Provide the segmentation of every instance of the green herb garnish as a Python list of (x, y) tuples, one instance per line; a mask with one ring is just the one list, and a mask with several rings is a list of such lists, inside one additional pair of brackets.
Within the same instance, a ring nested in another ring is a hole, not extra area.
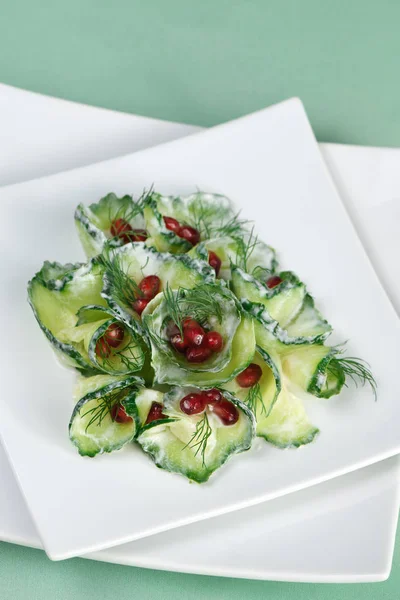
[[(346, 377), (350, 377), (357, 388), (360, 383), (363, 386), (369, 384), (373, 392), (375, 400), (377, 400), (377, 384), (369, 365), (366, 361), (360, 358), (352, 357), (334, 357), (329, 363), (327, 367), (327, 372), (336, 378), (343, 374)], [(347, 381), (343, 384), (347, 387)]]
[(184, 446), (183, 450), (189, 447), (194, 450), (194, 456), (201, 454), (203, 467), (206, 467), (205, 460), (205, 455), (207, 447), (208, 440), (212, 433), (212, 429), (209, 423), (208, 417), (205, 411), (203, 417), (198, 421), (196, 425), (196, 429), (191, 438), (189, 442)]
[[(190, 289), (179, 288), (176, 292), (173, 292), (168, 285), (163, 293), (168, 313), (171, 319), (178, 328), (182, 336), (183, 335), (182, 324), (184, 319), (189, 317), (195, 320), (201, 325), (205, 325), (211, 316), (216, 317), (220, 324), (222, 321), (222, 308), (215, 295), (215, 288), (208, 286)], [(222, 291), (218, 288), (218, 292)]]

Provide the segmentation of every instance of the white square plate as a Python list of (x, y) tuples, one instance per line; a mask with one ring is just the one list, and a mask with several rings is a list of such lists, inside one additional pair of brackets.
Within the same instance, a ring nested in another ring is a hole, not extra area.
[[(186, 550), (183, 563), (179, 558), (180, 528), (141, 541), (115, 547), (86, 557), (101, 560), (181, 571), (215, 573), (217, 569), (220, 575), (243, 576), (244, 572), (263, 579), (336, 582), (353, 581), (378, 581), (387, 577), (390, 570), (398, 508), (399, 458), (393, 458), (309, 489), (242, 511), (240, 515), (242, 538), (253, 539), (252, 532), (257, 531), (257, 544), (249, 543), (238, 564), (236, 547), (210, 557), (210, 548), (224, 539), (225, 533), (238, 524), (234, 513), (218, 517), (209, 523), (214, 534), (199, 563), (199, 543), (211, 528), (192, 525), (200, 530), (196, 536), (190, 525), (188, 531), (192, 546)], [(6, 156), (8, 169), (0, 173), (0, 185), (8, 182), (11, 175), (16, 182), (65, 169), (76, 163), (75, 144), (80, 143), (80, 159), (89, 162), (107, 159), (128, 150), (132, 152), (165, 141), (166, 132), (172, 139), (192, 133), (196, 128), (80, 105), (0, 84), (0, 108), (4, 127), (0, 156)], [(392, 272), (399, 243), (396, 238), (396, 252), (387, 254), (385, 241), (393, 216), (390, 209), (399, 198), (400, 181), (399, 174), (400, 150), (355, 147), (323, 143), (320, 147), (356, 226), (380, 276)], [(41, 542), (23, 501), (4, 453), (0, 445), (0, 539), (41, 548)], [(397, 282), (391, 276), (384, 284), (394, 302), (400, 302), (400, 290), (396, 289)], [(42, 133), (40, 150), (26, 152), (21, 163), (21, 149), (35, 145), (38, 131)], [(319, 552), (329, 538), (329, 553)], [(102, 143), (92, 144), (93, 137)], [(66, 136), (61, 148), (58, 142)], [(363, 542), (372, 539), (374, 544)]]
[[(399, 412), (389, 389), (398, 350), (398, 321), (370, 266), (328, 176), (300, 103), (292, 101), (204, 133), (146, 152), (42, 180), (4, 189), (1, 195), (3, 212), (2, 241), (23, 237), (24, 242), (8, 260), (4, 275), (6, 307), (14, 307), (4, 328), (14, 328), (3, 364), (9, 377), (15, 373), (6, 396), (1, 402), (3, 439), (49, 554), (56, 559), (133, 539), (182, 524), (252, 504), (305, 487), (394, 454), (398, 448), (398, 436), (392, 424)], [(329, 403), (313, 403), (310, 410), (323, 432), (318, 442), (298, 452), (283, 452), (267, 447), (232, 462), (208, 485), (199, 488), (169, 474), (161, 473), (133, 449), (98, 461), (85, 461), (76, 456), (68, 444), (66, 429), (70, 409), (67, 373), (49, 367), (50, 352), (45, 352), (23, 299), (25, 282), (52, 248), (54, 259), (75, 260), (78, 251), (70, 218), (74, 204), (100, 196), (107, 190), (139, 192), (150, 181), (165, 192), (190, 192), (195, 184), (204, 189), (224, 192), (245, 207), (244, 216), (260, 218), (260, 211), (265, 210), (265, 219), (258, 228), (262, 236), (282, 251), (284, 263), (301, 272), (341, 335), (352, 338), (351, 350), (371, 360), (380, 385), (380, 403), (374, 406), (366, 390), (352, 391)], [(123, 524), (113, 519), (115, 505), (125, 516)], [(25, 346), (15, 343), (23, 330)], [(260, 197), (270, 199), (268, 205), (260, 206)], [(337, 248), (336, 231), (340, 231), (341, 246)], [(315, 231), (322, 233), (316, 247)], [(22, 363), (24, 377), (17, 377)], [(164, 498), (161, 508), (157, 498)]]

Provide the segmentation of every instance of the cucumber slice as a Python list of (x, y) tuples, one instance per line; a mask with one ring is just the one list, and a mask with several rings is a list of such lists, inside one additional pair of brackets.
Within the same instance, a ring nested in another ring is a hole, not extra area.
[[(281, 351), (282, 345), (301, 344), (310, 344), (324, 341), (331, 331), (331, 326), (321, 316), (315, 308), (313, 299), (306, 291), (305, 286), (291, 273), (280, 273), (284, 280), (280, 285), (271, 290), (265, 285), (236, 265), (232, 265), (232, 288), (237, 297), (241, 300), (243, 308), (262, 326), (255, 329), (260, 333), (261, 340), (257, 338), (257, 343), (266, 350), (273, 347)], [(261, 330), (265, 328), (265, 333)]]
[(114, 193), (109, 193), (97, 203), (91, 204), (88, 208), (81, 204), (79, 204), (75, 212), (75, 222), (78, 234), (84, 250), (89, 259), (101, 253), (108, 242), (113, 246), (121, 246), (124, 242), (120, 239), (111, 235), (111, 228), (112, 222), (118, 219), (123, 219), (130, 224), (133, 229), (144, 229), (143, 209), (142, 200), (134, 202), (131, 196), (127, 195), (118, 198)]
[(164, 221), (163, 216), (167, 216), (176, 218), (181, 214), (182, 204), (182, 200), (178, 197), (169, 197), (154, 193), (146, 201), (143, 211), (146, 229), (149, 233), (153, 244), (159, 252), (170, 252), (174, 254), (184, 253), (190, 250), (192, 246), (189, 242), (167, 229)]
[[(277, 359), (273, 360), (271, 356), (261, 348), (257, 346), (257, 350), (251, 362), (258, 365), (262, 368), (262, 375), (258, 382), (250, 388), (243, 388), (238, 384), (236, 378), (225, 384), (225, 388), (232, 392), (252, 410), (257, 422), (266, 418), (270, 413), (277, 399), (281, 389), (281, 379), (278, 367), (276, 365)], [(257, 436), (258, 434), (258, 424), (257, 426)]]
[(202, 240), (220, 236), (242, 235), (242, 224), (233, 210), (231, 203), (226, 197), (216, 194), (199, 192), (186, 197), (163, 196), (154, 193), (145, 200), (144, 216), (147, 229), (157, 250), (162, 252), (183, 253), (191, 249), (193, 245), (166, 228), (163, 217), (171, 217), (175, 219), (181, 224), (186, 224), (196, 228), (199, 232)]
[[(103, 313), (103, 319), (92, 321), (61, 330), (58, 335), (61, 342), (72, 343), (82, 356), (87, 358), (98, 371), (116, 375), (133, 373), (142, 369), (145, 359), (145, 354), (143, 342), (136, 333), (115, 318), (107, 318), (107, 313)], [(105, 334), (111, 325), (117, 325), (124, 330), (124, 335), (120, 344), (115, 348), (109, 345)], [(97, 345), (100, 341), (100, 352), (97, 354)], [(101, 315), (100, 309), (95, 309), (96, 314)]]
[(282, 366), (284, 371), (291, 381), (302, 389), (318, 397), (324, 398), (328, 398), (340, 392), (345, 382), (345, 375), (342, 369), (336, 368), (337, 362), (335, 358), (337, 354), (337, 349), (321, 345), (307, 345), (305, 346), (299, 346), (290, 350), (282, 356)]
[(101, 296), (103, 269), (99, 263), (93, 260), (86, 264), (71, 264), (61, 265), (57, 263), (45, 262), (42, 268), (28, 284), (28, 299), (36, 319), (40, 327), (53, 347), (57, 355), (65, 365), (74, 367), (81, 370), (92, 369), (93, 365), (90, 361), (87, 353), (83, 352), (83, 344), (75, 343), (71, 340), (63, 341), (59, 335), (62, 330), (74, 328), (78, 321), (77, 313), (83, 305), (94, 304), (100, 306), (105, 305), (105, 301)]
[[(190, 250), (189, 255), (194, 257), (196, 256), (208, 263), (210, 251), (214, 252), (221, 261), (221, 266), (218, 277), (227, 281), (231, 280), (231, 265), (240, 262), (245, 263), (246, 271), (257, 275), (261, 273), (266, 274), (270, 274), (275, 271), (277, 264), (275, 250), (269, 246), (258, 240), (252, 242), (253, 237), (251, 233), (243, 233), (243, 238), (222, 237), (205, 240)], [(253, 243), (255, 244), (251, 249), (247, 248)]]
[(257, 424), (257, 435), (264, 438), (268, 442), (280, 448), (298, 447), (312, 442), (319, 431), (310, 421), (307, 415), (301, 399), (296, 395), (284, 384), (281, 391), (268, 417), (259, 420)]
[[(138, 389), (144, 383), (139, 377), (117, 378), (112, 378), (108, 376), (96, 376), (79, 380), (74, 392), (74, 397), (78, 400), (72, 414), (69, 426), (69, 433), (71, 441), (75, 445), (82, 456), (92, 457), (98, 454), (117, 450), (134, 439), (140, 425), (139, 417), (135, 401)], [(113, 407), (122, 406), (130, 419), (127, 423), (121, 423), (111, 417)]]
[(147, 247), (140, 243), (131, 243), (108, 253), (102, 258), (105, 265), (104, 286), (102, 295), (113, 312), (126, 324), (139, 333), (144, 334), (140, 316), (132, 309), (132, 304), (140, 295), (138, 285), (145, 276), (156, 275), (160, 278), (162, 291), (168, 286), (173, 289), (180, 287), (191, 288), (204, 282), (213, 282), (215, 278), (215, 272), (208, 264), (198, 259), (193, 259), (186, 255), (175, 256), (168, 253), (159, 253), (155, 249)]
[[(202, 387), (206, 387), (221, 383), (230, 379), (247, 366), (251, 360), (255, 349), (255, 342), (253, 326), (250, 320), (242, 317), (237, 306), (236, 300), (228, 289), (216, 284), (205, 284), (200, 288), (194, 288), (193, 294), (189, 294), (188, 290), (170, 291), (172, 298), (179, 299), (179, 307), (185, 317), (186, 302), (204, 293), (213, 299), (220, 311), (221, 321), (214, 315), (206, 322), (202, 323), (205, 328), (220, 332), (224, 342), (223, 350), (214, 354), (203, 363), (189, 363), (184, 355), (174, 350), (169, 341), (166, 328), (171, 321), (170, 305), (164, 294), (159, 294), (147, 307), (143, 314), (143, 323), (148, 333), (152, 350), (152, 363), (155, 373), (155, 380), (160, 383), (195, 385)], [(194, 305), (190, 303), (188, 313)]]
[(151, 426), (145, 427), (139, 435), (137, 441), (145, 452), (151, 456), (157, 466), (168, 471), (181, 474), (193, 481), (200, 483), (207, 481), (213, 472), (223, 465), (231, 455), (248, 450), (251, 446), (255, 433), (255, 424), (254, 417), (251, 411), (231, 393), (221, 390), (225, 398), (235, 405), (240, 416), (234, 425), (224, 425), (218, 416), (213, 411), (211, 406), (207, 406), (203, 413), (194, 415), (187, 415), (181, 411), (179, 404), (181, 399), (186, 395), (192, 392), (199, 392), (198, 388), (189, 388), (175, 387), (163, 397), (163, 413), (173, 420), (169, 422), (159, 422)]
[(314, 299), (308, 294), (306, 294), (301, 311), (298, 314), (287, 326), (286, 330), (289, 337), (311, 339), (315, 342), (322, 342), (330, 335), (332, 328), (315, 307)]
[(194, 258), (198, 258), (208, 263), (210, 250), (218, 256), (221, 261), (221, 266), (218, 277), (227, 281), (229, 281), (231, 277), (231, 271), (230, 267), (231, 261), (235, 259), (238, 251), (238, 241), (230, 237), (222, 237), (222, 238), (206, 240), (201, 242), (189, 251), (188, 255)]
[[(244, 389), (239, 386), (235, 379), (225, 385), (253, 411), (257, 422), (256, 435), (281, 448), (292, 447), (298, 447), (312, 441), (318, 432), (317, 428), (310, 423), (301, 400), (292, 390), (292, 382), (288, 378), (294, 373), (286, 368), (287, 364), (283, 362), (277, 354), (268, 354), (261, 347), (257, 346), (257, 351), (252, 362), (259, 365), (263, 371), (259, 383), (250, 388)], [(314, 346), (306, 346), (306, 348), (314, 348)]]
[(138, 393), (136, 397), (136, 405), (138, 413), (139, 420), (141, 428), (145, 427), (146, 420), (151, 407), (154, 402), (159, 404), (163, 404), (164, 393), (160, 391), (154, 389), (148, 388), (141, 388)]

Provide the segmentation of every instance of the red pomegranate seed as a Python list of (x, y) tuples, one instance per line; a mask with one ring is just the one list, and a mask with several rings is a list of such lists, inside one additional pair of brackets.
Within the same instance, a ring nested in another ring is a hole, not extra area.
[(107, 329), (103, 337), (107, 344), (113, 348), (118, 347), (122, 342), (124, 338), (125, 333), (124, 328), (117, 323), (112, 323)]
[(112, 407), (110, 413), (112, 420), (118, 423), (127, 423), (132, 422), (133, 419), (126, 413), (125, 409), (121, 404), (117, 404)]
[(154, 421), (166, 418), (166, 415), (163, 414), (163, 405), (157, 402), (153, 402), (151, 406), (145, 422), (146, 425)]
[(159, 277), (155, 275), (149, 275), (142, 280), (139, 285), (139, 289), (140, 289), (142, 293), (144, 298), (149, 300), (154, 298), (160, 290), (161, 282)]
[(139, 298), (132, 303), (132, 307), (137, 313), (137, 314), (141, 315), (143, 311), (146, 307), (150, 300), (143, 298)]
[(112, 221), (110, 230), (111, 230), (111, 235), (120, 237), (126, 234), (132, 233), (132, 228), (130, 224), (125, 220), (121, 218), (118, 219), (114, 221)]
[(180, 227), (179, 231), (177, 232), (178, 236), (184, 239), (194, 246), (195, 245), (199, 243), (200, 239), (200, 234), (198, 230), (190, 226), (185, 225)]
[(128, 234), (132, 242), (143, 242), (147, 240), (148, 236), (147, 231), (142, 229), (133, 229), (131, 234)]
[(180, 227), (181, 227), (179, 222), (175, 219), (171, 217), (166, 217), (164, 216), (163, 218), (166, 228), (171, 231), (177, 234), (179, 233)]
[(223, 397), (221, 400), (212, 405), (212, 409), (215, 414), (220, 418), (224, 425), (232, 425), (236, 423), (239, 418), (239, 413), (235, 405)]
[(110, 346), (104, 338), (105, 337), (102, 337), (97, 341), (95, 349), (96, 355), (100, 358), (104, 359), (109, 357), (111, 350)]
[(180, 403), (180, 407), (183, 412), (188, 415), (197, 414), (201, 412), (205, 409), (206, 403), (205, 399), (203, 395), (199, 393), (190, 393), (181, 399)]
[(221, 260), (218, 256), (217, 254), (212, 251), (209, 251), (209, 261), (208, 259), (209, 264), (215, 271), (216, 275), (218, 275), (221, 267)]
[(199, 346), (202, 344), (205, 334), (203, 328), (194, 320), (185, 320), (183, 326), (184, 340), (188, 346)]
[(200, 346), (193, 346), (189, 347), (186, 351), (186, 358), (188, 362), (195, 363), (201, 363), (207, 360), (212, 354), (212, 350), (204, 345)]
[(184, 329), (187, 328), (195, 327), (199, 325), (199, 323), (195, 320), (190, 317), (185, 317), (182, 322), (182, 326)]
[(278, 276), (271, 276), (266, 282), (267, 287), (271, 289), (282, 283), (283, 280)]
[(240, 387), (244, 388), (248, 388), (253, 386), (258, 382), (262, 375), (262, 370), (260, 366), (252, 362), (249, 366), (236, 377), (236, 380)]
[(170, 342), (175, 349), (179, 352), (183, 352), (187, 349), (188, 345), (188, 344), (185, 338), (182, 338), (181, 334), (179, 332), (170, 337)]
[(210, 348), (213, 352), (220, 352), (223, 346), (223, 339), (219, 332), (215, 331), (212, 331), (205, 334), (205, 345)]
[(214, 388), (212, 389), (203, 391), (202, 393), (204, 397), (206, 400), (207, 404), (215, 404), (215, 403), (220, 401), (223, 397), (221, 393), (218, 389)]

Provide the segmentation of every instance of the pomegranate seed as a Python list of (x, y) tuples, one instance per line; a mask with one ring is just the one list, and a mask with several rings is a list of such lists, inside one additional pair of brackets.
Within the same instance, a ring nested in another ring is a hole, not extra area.
[(183, 325), (183, 330), (185, 343), (189, 346), (199, 346), (202, 344), (205, 334), (203, 329), (195, 320), (189, 325)]
[(223, 397), (221, 400), (212, 405), (212, 409), (215, 414), (220, 418), (224, 425), (232, 425), (236, 423), (239, 418), (239, 413), (235, 405)]
[(223, 397), (221, 393), (218, 389), (214, 388), (212, 389), (203, 391), (202, 393), (208, 404), (215, 404), (215, 403), (220, 401)]
[(209, 348), (214, 352), (220, 352), (223, 346), (223, 339), (219, 332), (215, 331), (212, 331), (205, 334), (205, 345)]
[(203, 395), (199, 393), (190, 393), (181, 399), (180, 404), (181, 411), (189, 415), (197, 414), (201, 412), (205, 409), (206, 403), (205, 399)]
[(139, 298), (132, 303), (132, 307), (137, 313), (137, 314), (141, 315), (143, 311), (146, 307), (150, 300), (143, 298)]
[(187, 349), (188, 345), (188, 344), (185, 338), (182, 338), (181, 334), (178, 331), (178, 333), (174, 335), (170, 338), (170, 342), (175, 349), (179, 352), (183, 352)]
[(174, 233), (178, 234), (178, 233), (180, 229), (180, 224), (176, 219), (169, 217), (163, 217), (164, 222), (167, 229), (174, 232)]
[(110, 231), (111, 229), (111, 233), (113, 236), (117, 236), (119, 237), (125, 234), (132, 233), (132, 228), (130, 224), (125, 220), (121, 218), (118, 219), (114, 221), (112, 221)]
[(262, 370), (260, 366), (252, 362), (249, 366), (236, 377), (236, 380), (240, 387), (244, 388), (248, 388), (253, 386), (258, 382), (262, 375)]
[(154, 421), (166, 418), (166, 415), (163, 414), (163, 405), (157, 402), (153, 402), (151, 406), (145, 422), (146, 425)]
[(131, 234), (129, 234), (129, 238), (130, 237), (132, 242), (143, 242), (147, 240), (148, 236), (147, 231), (142, 229), (133, 229)]
[(203, 345), (201, 346), (193, 346), (189, 347), (186, 351), (186, 358), (188, 362), (195, 363), (201, 363), (207, 360), (212, 354), (212, 350), (207, 347)]
[(208, 259), (209, 264), (215, 271), (216, 275), (218, 275), (221, 267), (221, 260), (218, 256), (217, 254), (212, 251), (209, 251), (209, 261)]
[(111, 352), (111, 348), (103, 336), (97, 341), (96, 345), (95, 350), (97, 356), (103, 359), (108, 358)]
[(125, 409), (121, 404), (117, 404), (112, 407), (110, 413), (112, 420), (118, 423), (127, 423), (132, 422), (133, 419), (126, 413)]
[(124, 338), (125, 332), (123, 327), (116, 323), (112, 323), (107, 329), (103, 337), (107, 344), (113, 348), (118, 347), (122, 342)]
[(267, 287), (271, 289), (282, 283), (283, 280), (278, 276), (271, 276), (266, 282)]
[(200, 234), (198, 230), (190, 226), (185, 225), (181, 227), (180, 228), (178, 232), (178, 236), (184, 239), (194, 246), (195, 245), (199, 243), (200, 239)]
[(161, 283), (160, 278), (155, 275), (149, 275), (142, 280), (139, 285), (139, 289), (140, 289), (142, 293), (144, 298), (149, 300), (154, 298), (158, 293), (160, 289)]
[(183, 319), (182, 324), (183, 328), (189, 328), (198, 326), (199, 324), (197, 321), (189, 317), (187, 317)]

